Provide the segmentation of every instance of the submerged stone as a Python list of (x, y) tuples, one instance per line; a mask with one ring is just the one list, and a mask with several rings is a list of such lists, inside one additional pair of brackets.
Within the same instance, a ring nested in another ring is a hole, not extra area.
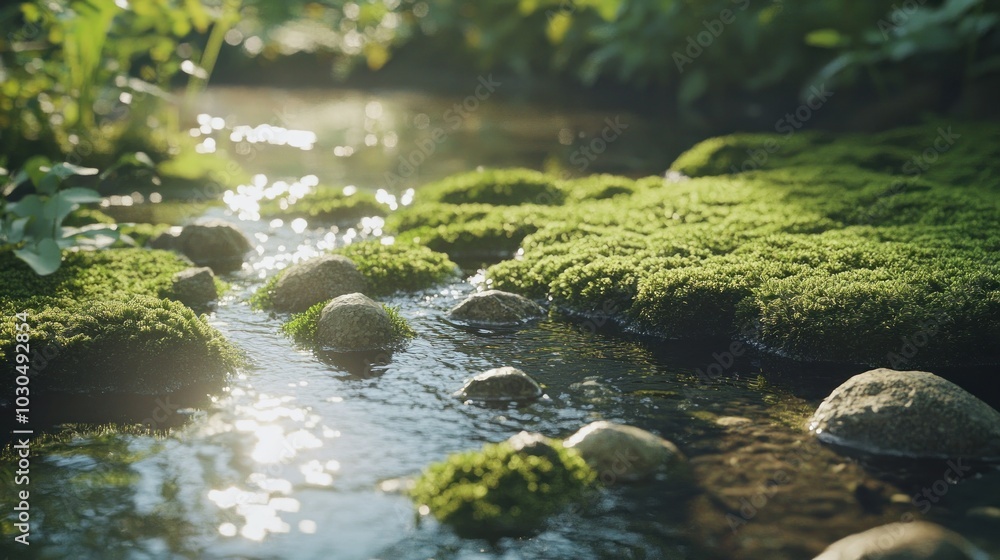
[(385, 349), (398, 344), (402, 339), (389, 314), (383, 306), (360, 293), (353, 293), (335, 297), (323, 307), (316, 324), (315, 342), (320, 346), (344, 352), (350, 352)]
[(233, 225), (220, 220), (213, 220), (202, 223), (189, 225), (184, 227), (173, 242), (173, 247), (193, 261), (196, 265), (212, 267), (215, 271), (227, 271), (237, 269), (242, 265), (244, 255), (253, 248), (247, 238)]
[(846, 537), (834, 543), (818, 556), (814, 560), (988, 560), (988, 556), (959, 534), (932, 523), (918, 521), (907, 523), (892, 523)]
[(218, 298), (214, 275), (210, 267), (192, 267), (176, 273), (172, 276), (172, 287), (171, 294), (173, 298), (191, 307), (201, 307)]
[(576, 450), (606, 484), (616, 481), (632, 482), (649, 478), (660, 472), (670, 475), (686, 474), (686, 459), (673, 443), (640, 428), (603, 421), (597, 421), (585, 426), (564, 441), (566, 447)]
[(449, 311), (448, 315), (450, 319), (475, 325), (492, 326), (516, 326), (545, 315), (545, 309), (536, 303), (520, 295), (498, 290), (489, 290), (473, 294)]
[(339, 255), (322, 255), (292, 266), (283, 272), (269, 290), (268, 297), (272, 308), (277, 311), (288, 312), (302, 312), (317, 303), (351, 293), (364, 292), (366, 287), (365, 278), (350, 259)]
[(464, 400), (483, 401), (525, 401), (537, 399), (542, 396), (543, 391), (540, 385), (526, 373), (516, 368), (507, 366), (493, 369), (483, 372), (468, 380), (454, 395)]
[(854, 376), (835, 389), (819, 406), (810, 420), (809, 428), (821, 441), (876, 454), (934, 458), (1000, 458), (1000, 413), (960, 387), (932, 373), (921, 371), (902, 371), (880, 368)]

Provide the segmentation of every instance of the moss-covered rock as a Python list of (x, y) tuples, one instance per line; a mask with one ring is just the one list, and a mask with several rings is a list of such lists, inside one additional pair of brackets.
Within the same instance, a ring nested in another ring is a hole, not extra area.
[(221, 221), (216, 220), (185, 226), (177, 236), (171, 249), (177, 250), (189, 258), (196, 264), (200, 266), (210, 266), (214, 270), (223, 272), (241, 268), (243, 261), (244, 255), (253, 248), (248, 239), (234, 225)]
[(378, 240), (371, 240), (353, 243), (335, 250), (336, 254), (342, 255), (353, 261), (367, 282), (366, 293), (371, 296), (387, 295), (399, 291), (415, 291), (429, 288), (456, 274), (458, 267), (447, 256), (422, 246), (402, 241), (386, 245)]
[(304, 218), (336, 223), (355, 223), (363, 217), (384, 216), (388, 210), (386, 206), (379, 203), (373, 194), (362, 191), (355, 191), (345, 195), (343, 190), (328, 188), (320, 186), (313, 191), (298, 198), (283, 196), (270, 200), (262, 201), (259, 212), (263, 217)]
[(454, 527), (460, 535), (488, 537), (531, 535), (540, 531), (548, 517), (582, 498), (588, 486), (594, 479), (594, 473), (574, 451), (556, 446), (517, 446), (504, 442), (485, 446), (480, 450), (454, 454), (442, 462), (429, 466), (418, 480), (412, 492), (412, 498), (418, 505), (426, 505), (437, 519)]
[[(145, 296), (137, 295), (118, 300), (52, 300), (46, 307), (30, 309), (31, 345), (39, 350), (39, 357), (44, 363), (35, 366), (36, 377), (31, 381), (33, 390), (91, 394), (112, 393), (155, 394), (172, 392), (193, 384), (218, 380), (244, 363), (242, 355), (215, 330), (182, 303)], [(16, 342), (13, 322), (6, 322), (0, 329), (0, 359), (6, 364), (12, 364)]]
[(396, 309), (374, 301), (359, 292), (340, 296), (329, 301), (316, 304), (303, 313), (293, 315), (290, 321), (282, 328), (301, 344), (343, 352), (355, 352), (375, 350), (392, 350), (416, 334), (406, 321), (401, 317)]
[(271, 309), (281, 312), (302, 313), (315, 304), (346, 294), (366, 291), (366, 280), (351, 260), (341, 255), (322, 255), (291, 266), (271, 278), (252, 298), (252, 303), (255, 307)]

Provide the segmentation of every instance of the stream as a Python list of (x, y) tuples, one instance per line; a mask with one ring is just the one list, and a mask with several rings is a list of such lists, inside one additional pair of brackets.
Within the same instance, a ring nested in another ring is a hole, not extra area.
[[(218, 88), (207, 92), (191, 130), (205, 151), (229, 148), (252, 155), (238, 162), (258, 177), (205, 215), (235, 222), (257, 246), (242, 270), (222, 276), (231, 286), (209, 318), (212, 325), (251, 356), (253, 366), (201, 394), (142, 404), (131, 418), (159, 427), (176, 426), (165, 438), (128, 433), (78, 438), (32, 464), (32, 507), (36, 515), (30, 554), (1, 545), (12, 557), (417, 560), (809, 558), (842, 536), (900, 519), (916, 509), (910, 498), (940, 465), (921, 465), (926, 478), (889, 479), (812, 441), (802, 424), (827, 392), (864, 366), (795, 363), (749, 351), (727, 358), (730, 340), (696, 344), (639, 337), (602, 324), (551, 317), (514, 332), (467, 331), (443, 321), (444, 313), (483, 283), (481, 262), (434, 289), (386, 298), (417, 331), (414, 341), (378, 364), (353, 363), (300, 348), (280, 331), (284, 318), (251, 309), (246, 300), (272, 274), (289, 264), (356, 239), (381, 236), (381, 219), (367, 219), (354, 227), (255, 217), (253, 199), (277, 181), (349, 185), (374, 191), (427, 131), (442, 125), (449, 133), (408, 182), (386, 190), (386, 196), (405, 205), (404, 191), (426, 181), (482, 165), (564, 169), (574, 173), (610, 171), (632, 175), (662, 174), (669, 162), (656, 147), (663, 129), (637, 115), (573, 108), (562, 111), (491, 98), (451, 130), (444, 115), (456, 101), (417, 94)], [(564, 438), (585, 424), (600, 419), (635, 425), (672, 440), (691, 459), (698, 486), (681, 492), (656, 482), (629, 486), (608, 478), (586, 508), (557, 515), (537, 537), (490, 542), (461, 538), (417, 511), (399, 489), (431, 462), (526, 430)], [(997, 474), (973, 475), (951, 488), (927, 517), (958, 531), (994, 555), (1000, 555)], [(545, 386), (546, 398), (518, 408), (489, 408), (465, 404), (451, 395), (469, 376), (507, 364), (525, 370)], [(570, 162), (580, 146), (617, 116), (632, 127), (581, 171)], [(969, 383), (966, 387), (995, 407), (999, 397)], [(708, 381), (698, 373), (718, 362), (724, 375)], [(259, 142), (244, 142), (255, 129)]]

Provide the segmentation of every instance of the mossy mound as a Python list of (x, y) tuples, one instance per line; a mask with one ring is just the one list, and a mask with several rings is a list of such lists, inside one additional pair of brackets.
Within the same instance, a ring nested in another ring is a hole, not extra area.
[(445, 280), (456, 273), (458, 267), (446, 255), (432, 250), (426, 247), (404, 241), (397, 241), (392, 244), (384, 244), (379, 240), (370, 240), (350, 244), (333, 251), (352, 260), (367, 281), (367, 294), (374, 297), (387, 295), (399, 291), (414, 291), (428, 288)]
[(4, 286), (0, 301), (9, 304), (47, 298), (66, 298), (78, 300), (114, 298), (123, 293), (167, 298), (171, 293), (173, 275), (192, 266), (181, 257), (172, 252), (129, 248), (120, 248), (98, 251), (64, 252), (62, 266), (53, 274), (41, 277), (20, 261), (8, 250), (0, 251), (0, 282)]
[(481, 450), (454, 454), (442, 462), (429, 466), (418, 480), (411, 494), (417, 504), (426, 505), (437, 519), (452, 526), (460, 535), (486, 537), (531, 535), (541, 530), (547, 517), (569, 504), (580, 499), (595, 477), (594, 473), (576, 453), (557, 444), (547, 448), (545, 453), (518, 451), (510, 442), (485, 445)]
[(285, 196), (261, 202), (259, 213), (265, 217), (302, 218), (339, 223), (354, 222), (364, 217), (386, 215), (388, 208), (378, 202), (373, 194), (361, 191), (345, 194), (342, 190), (320, 187), (298, 199)]
[(566, 199), (566, 192), (552, 176), (529, 169), (513, 168), (515, 169), (485, 169), (452, 176), (421, 188), (419, 195), (422, 201), (453, 204), (476, 203), (495, 205), (518, 205), (522, 204), (555, 205), (560, 204)]
[[(182, 303), (138, 295), (119, 300), (56, 300), (46, 307), (30, 310), (31, 345), (40, 349), (45, 365), (37, 368), (32, 388), (61, 392), (159, 394), (178, 390), (193, 383), (217, 380), (244, 363), (243, 358), (218, 332)], [(16, 346), (13, 322), (7, 322), (0, 331), (0, 361), (12, 364)]]
[[(801, 359), (853, 362), (894, 367), (949, 363), (978, 363), (996, 360), (1000, 339), (1000, 160), (988, 156), (988, 147), (1000, 144), (1000, 132), (988, 125), (935, 123), (865, 137), (798, 133), (794, 135), (739, 135), (705, 141), (681, 156), (672, 168), (700, 178), (673, 183), (654, 177), (634, 181), (606, 176), (554, 183), (567, 194), (561, 205), (489, 205), (474, 197), (450, 198), (468, 203), (421, 202), (421, 190), (414, 205), (389, 218), (388, 226), (445, 251), (495, 246), (512, 251), (519, 237), (522, 253), (487, 270), (493, 287), (536, 298), (550, 297), (557, 308), (572, 314), (601, 315), (643, 332), (677, 338), (740, 336), (778, 353)], [(740, 157), (761, 160), (741, 173)]]

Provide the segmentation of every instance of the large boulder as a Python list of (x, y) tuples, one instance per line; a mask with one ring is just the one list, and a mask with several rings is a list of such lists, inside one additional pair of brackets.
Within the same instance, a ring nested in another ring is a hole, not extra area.
[(902, 371), (880, 368), (854, 376), (833, 391), (818, 407), (811, 419), (808, 429), (824, 442), (875, 454), (933, 458), (1000, 458), (1000, 413), (958, 386), (932, 373), (921, 371)]
[(664, 473), (671, 477), (687, 473), (686, 459), (674, 444), (649, 432), (636, 427), (603, 421), (597, 421), (585, 426), (564, 441), (564, 446), (578, 451), (583, 459), (597, 472), (602, 482), (610, 484), (616, 481), (632, 482), (649, 478), (658, 473)]
[(932, 523), (922, 522), (900, 523), (885, 525), (846, 537), (832, 544), (813, 560), (988, 560), (988, 556), (970, 543), (961, 535)]
[(244, 255), (251, 250), (252, 246), (246, 237), (233, 225), (219, 220), (213, 220), (202, 223), (185, 226), (173, 241), (174, 248), (186, 256), (199, 266), (210, 266), (216, 271), (227, 271), (237, 269), (242, 266)]
[(383, 306), (360, 293), (353, 293), (336, 297), (324, 306), (317, 321), (315, 342), (322, 347), (342, 352), (351, 352), (388, 349), (394, 347), (402, 341), (403, 337)]
[(366, 291), (366, 281), (353, 262), (346, 257), (338, 255), (322, 255), (292, 266), (283, 272), (270, 290), (268, 295), (271, 307), (277, 311), (298, 313), (304, 311), (313, 305), (342, 295)]
[(522, 324), (545, 314), (545, 309), (536, 303), (522, 296), (515, 294), (498, 290), (489, 290), (473, 294), (449, 311), (448, 317), (453, 320), (473, 325), (494, 326), (516, 326)]
[(516, 368), (508, 366), (489, 370), (479, 374), (468, 380), (454, 395), (464, 400), (488, 402), (501, 401), (527, 401), (536, 399), (542, 396), (543, 391), (540, 385), (526, 373)]
[(193, 308), (203, 307), (218, 297), (214, 274), (210, 267), (193, 267), (175, 273), (172, 278), (171, 297)]

